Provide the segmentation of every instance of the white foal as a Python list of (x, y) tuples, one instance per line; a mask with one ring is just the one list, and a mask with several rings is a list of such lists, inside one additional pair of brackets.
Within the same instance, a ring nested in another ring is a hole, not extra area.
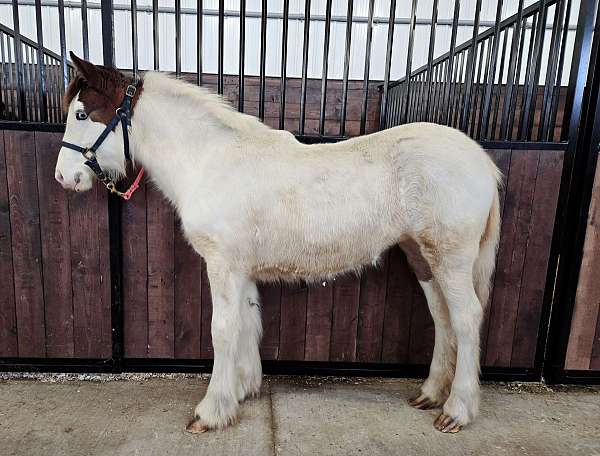
[[(435, 323), (435, 347), (429, 376), (411, 405), (419, 408), (444, 407), (434, 426), (445, 432), (456, 432), (476, 417), (479, 403), (479, 333), (499, 236), (498, 169), (477, 144), (455, 129), (424, 123), (407, 125), (333, 144), (302, 145), (288, 132), (271, 130), (252, 117), (238, 113), (205, 90), (157, 73), (147, 73), (133, 100), (130, 138), (134, 160), (146, 168), (149, 177), (177, 209), (187, 240), (207, 262), (213, 302), (212, 334), (214, 349), (214, 368), (207, 394), (196, 408), (195, 419), (188, 428), (192, 433), (223, 427), (235, 420), (240, 401), (259, 392), (261, 381), (259, 346), (261, 327), (256, 281), (314, 281), (375, 264), (386, 249), (397, 244), (401, 245), (423, 288)], [(98, 67), (71, 56), (80, 72), (67, 91), (68, 117), (64, 141), (90, 147), (113, 116), (130, 81), (116, 70)], [(92, 186), (94, 174), (78, 151), (62, 147), (56, 168), (57, 178), (65, 187), (83, 192)], [(125, 173), (123, 131), (118, 125), (98, 149), (97, 161), (103, 170), (116, 179)]]

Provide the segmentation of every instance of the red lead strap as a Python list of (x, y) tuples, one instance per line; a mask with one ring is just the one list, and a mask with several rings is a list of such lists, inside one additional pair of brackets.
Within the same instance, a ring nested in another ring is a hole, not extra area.
[(132, 196), (134, 193), (139, 187), (140, 182), (144, 174), (144, 168), (142, 167), (138, 173), (137, 176), (132, 184), (129, 188), (129, 189), (119, 195), (120, 196), (125, 200), (129, 200)]

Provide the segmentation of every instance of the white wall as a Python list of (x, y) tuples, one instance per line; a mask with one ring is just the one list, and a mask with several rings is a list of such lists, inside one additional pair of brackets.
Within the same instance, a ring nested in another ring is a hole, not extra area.
[[(370, 74), (371, 79), (383, 79), (384, 73), (390, 0), (375, 0), (375, 17), (383, 21), (374, 25)], [(132, 65), (131, 38), (131, 17), (129, 10), (114, 10), (116, 66), (129, 69)], [(173, 13), (161, 13), (159, 17), (160, 33), (160, 70), (175, 71), (175, 19)], [(287, 71), (288, 77), (301, 77), (304, 20), (294, 19), (289, 21), (288, 56)], [(269, 18), (267, 25), (267, 48), (266, 71), (268, 76), (280, 76), (282, 20)], [(328, 76), (333, 79), (342, 78), (346, 22), (332, 22), (331, 29)], [(196, 15), (185, 13), (182, 17), (182, 71), (192, 72), (196, 71)], [(138, 15), (139, 65), (140, 69), (151, 69), (153, 65), (152, 13), (139, 11)], [(216, 16), (205, 15), (203, 37), (203, 60), (205, 72), (217, 73), (218, 20)], [(224, 59), (224, 73), (238, 74), (239, 17), (226, 17), (224, 35), (225, 54)], [(312, 20), (310, 27), (308, 76), (321, 78), (325, 21)], [(362, 22), (353, 23), (350, 68), (350, 79), (363, 79), (367, 23)], [(259, 75), (260, 18), (246, 18), (246, 56), (245, 72), (249, 75)], [(391, 79), (398, 79), (405, 74), (409, 28), (408, 24), (395, 24), (391, 72)], [(67, 48), (82, 56), (81, 13), (76, 0), (65, 8)], [(90, 7), (99, 4), (99, 0), (89, 0), (88, 11), (91, 61), (101, 62), (102, 52), (100, 10)], [(43, 6), (44, 45), (59, 53), (58, 9), (54, 6)], [(413, 59), (413, 69), (426, 63), (429, 44), (430, 24), (420, 24), (416, 26)], [(24, 1), (19, 8), (21, 32), (35, 41), (35, 11), (32, 1)], [(436, 29), (435, 56), (441, 55), (449, 50), (451, 25), (438, 25)], [(483, 0), (480, 20), (494, 22), (497, 3), (492, 0)], [(473, 21), (476, 0), (461, 0), (460, 20)], [(12, 28), (12, 11), (9, 0), (0, 0), (0, 22)], [(452, 20), (454, 0), (440, 0), (438, 19)], [(410, 0), (397, 0), (396, 19), (408, 19), (410, 15)], [(416, 14), (418, 19), (430, 19), (432, 0), (420, 0)], [(368, 0), (354, 0), (354, 19), (368, 16)], [(346, 18), (347, 0), (333, 0), (332, 15)], [(312, 0), (311, 15), (325, 15), (326, 0)], [(459, 26), (457, 44), (468, 40), (472, 34), (472, 25)], [(518, 0), (505, 0), (502, 17), (506, 18), (516, 12)], [(290, 0), (290, 14), (304, 15), (304, 0)], [(268, 0), (268, 13), (283, 13), (283, 0)], [(261, 0), (247, 0), (247, 11), (261, 13)], [(225, 0), (226, 11), (239, 11), (239, 0)], [(204, 10), (218, 10), (218, 0), (204, 0)], [(579, 0), (574, 0), (570, 24), (576, 22)], [(182, 8), (196, 9), (196, 0), (182, 0)], [(544, 52), (547, 57), (551, 30), (546, 30)], [(159, 0), (159, 7), (174, 7), (174, 0)], [(151, 0), (138, 0), (138, 8), (151, 7)], [(129, 0), (115, 0), (115, 5), (129, 5)], [(569, 47), (571, 49), (575, 31), (569, 32)], [(555, 10), (553, 6), (548, 14), (550, 23)], [(565, 67), (569, 65), (571, 57), (568, 52)], [(542, 65), (541, 81), (545, 75), (545, 65)], [(525, 6), (532, 4), (536, 0), (525, 0)], [(567, 70), (563, 78), (564, 84), (568, 75)]]

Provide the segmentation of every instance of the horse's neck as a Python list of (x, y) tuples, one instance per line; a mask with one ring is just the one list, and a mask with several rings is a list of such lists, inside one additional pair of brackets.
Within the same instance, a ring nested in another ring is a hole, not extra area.
[[(255, 121), (246, 116), (242, 116), (220, 104), (216, 96), (200, 91), (192, 87), (187, 88), (177, 81), (167, 80), (155, 75), (144, 84), (144, 91), (138, 101), (132, 121), (132, 132), (135, 161), (145, 167), (151, 179), (167, 197), (177, 206), (190, 188), (199, 182), (213, 158), (221, 155), (225, 149), (232, 149), (230, 145), (244, 141), (242, 137), (253, 133), (246, 123)], [(260, 130), (268, 128), (257, 122), (258, 128), (254, 134), (261, 135)], [(179, 92), (172, 93), (169, 83)]]

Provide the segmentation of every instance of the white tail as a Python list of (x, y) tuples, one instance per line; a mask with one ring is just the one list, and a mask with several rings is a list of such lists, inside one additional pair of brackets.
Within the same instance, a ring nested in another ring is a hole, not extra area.
[[(473, 272), (474, 288), (483, 308), (488, 302), (491, 284), (491, 279), (494, 271), (496, 260), (496, 256), (500, 234), (500, 218), (499, 197), (498, 190), (496, 189), (484, 232), (481, 239), (479, 253), (474, 265)], [(499, 181), (500, 174), (497, 169), (497, 175)]]

